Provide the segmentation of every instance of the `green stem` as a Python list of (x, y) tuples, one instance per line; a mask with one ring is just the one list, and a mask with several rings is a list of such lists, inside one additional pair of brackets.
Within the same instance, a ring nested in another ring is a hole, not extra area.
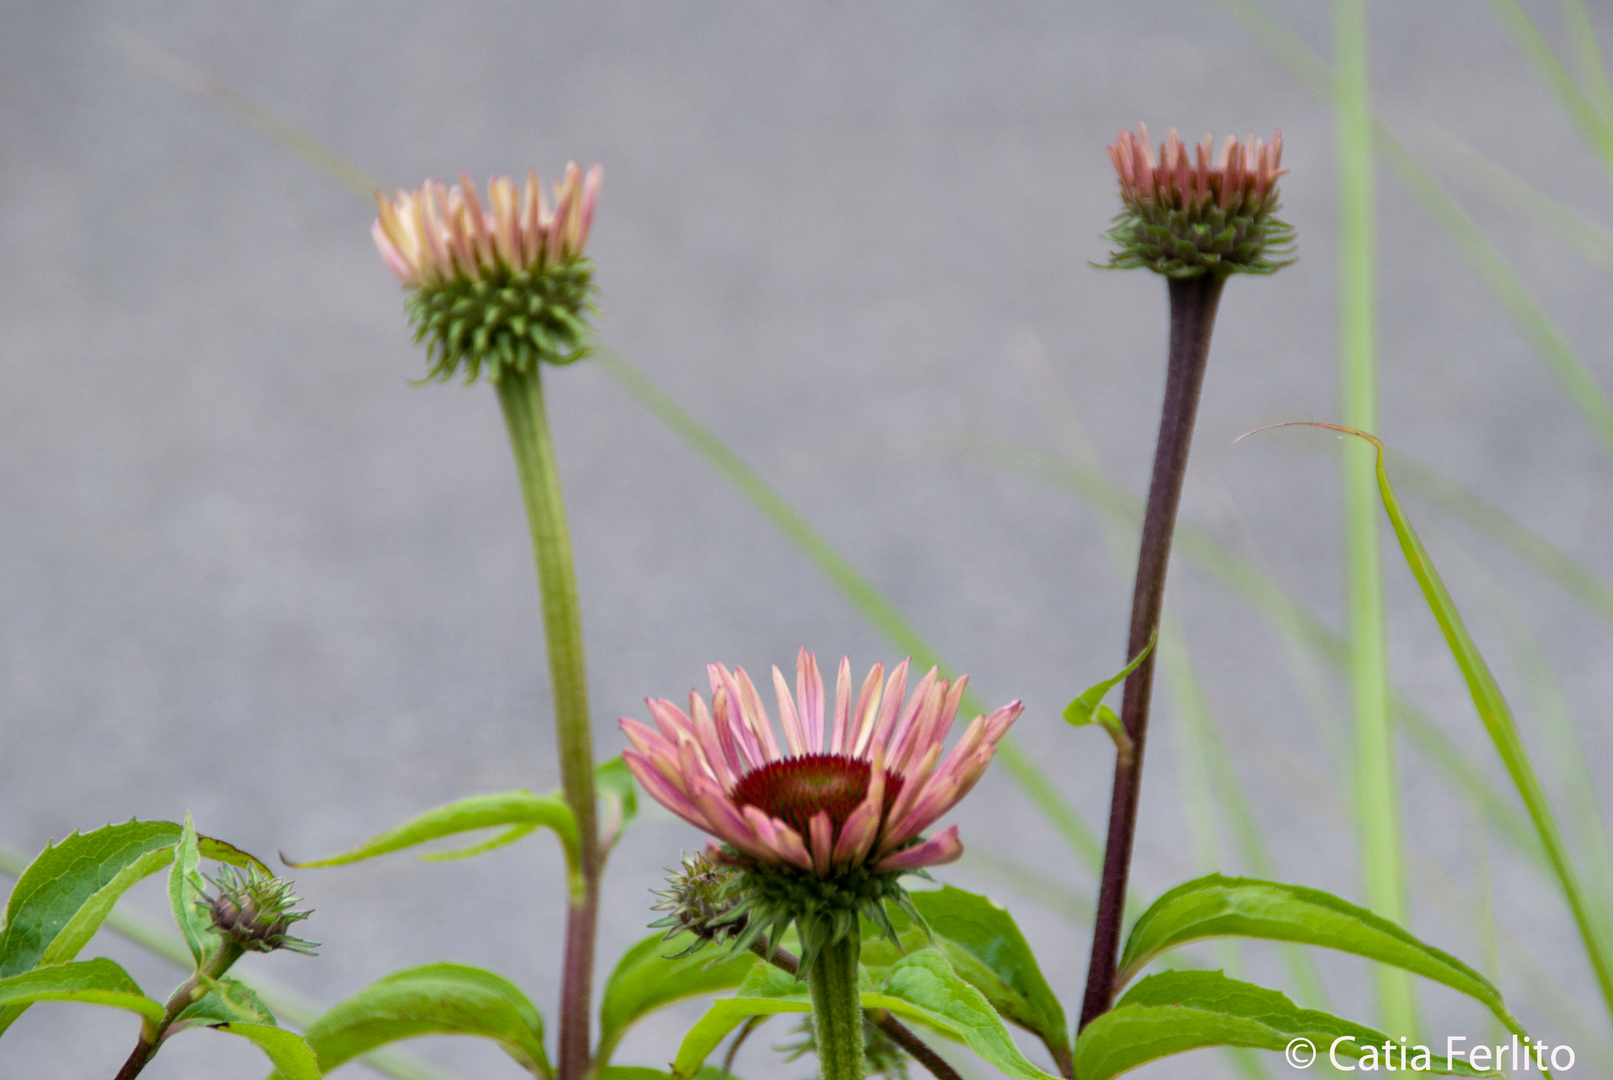
[(204, 970), (193, 974), (170, 996), (160, 1021), (143, 1023), (139, 1041), (116, 1075), (115, 1080), (133, 1080), (155, 1056), (161, 1044), (180, 1014), (206, 994), (208, 990), (243, 954), (243, 946), (225, 939)]
[(860, 931), (854, 928), (846, 938), (826, 944), (820, 950), (808, 975), (816, 1044), (820, 1065), (820, 1080), (862, 1080), (864, 1073), (863, 1019), (858, 981), (858, 964), (860, 953)]
[(524, 498), (540, 588), (564, 796), (576, 820), (580, 842), (582, 881), (573, 885), (568, 909), (563, 966), (559, 1044), (559, 1080), (580, 1080), (589, 1070), (589, 1015), (602, 855), (598, 848), (593, 758), (581, 618), (561, 488), (543, 400), (540, 366), (527, 373), (508, 371), (496, 386)]

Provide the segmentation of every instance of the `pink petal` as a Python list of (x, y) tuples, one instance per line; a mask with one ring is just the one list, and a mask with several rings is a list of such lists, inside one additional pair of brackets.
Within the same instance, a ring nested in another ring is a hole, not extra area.
[(714, 721), (703, 699), (692, 689), (690, 695), (690, 713), (697, 740), (702, 744), (708, 762), (713, 766), (718, 780), (725, 789), (731, 789), (743, 771), (731, 739), (727, 738), (726, 728), (719, 727)]
[(849, 657), (843, 657), (838, 670), (836, 707), (830, 752), (837, 754), (844, 753), (848, 738), (850, 699), (850, 676)]
[(832, 868), (833, 846), (833, 826), (828, 812), (820, 810), (810, 821), (811, 852), (814, 872), (821, 878), (828, 877)]
[(603, 171), (599, 164), (594, 164), (588, 172), (584, 184), (580, 218), (580, 227), (576, 243), (576, 249), (580, 254), (585, 248), (589, 235), (599, 192), (602, 182)]
[(743, 717), (746, 723), (756, 735), (768, 762), (782, 759), (770, 720), (759, 694), (744, 668), (736, 668), (731, 678), (734, 687), (737, 691)]
[(871, 735), (884, 684), (884, 666), (876, 662), (863, 684), (846, 735), (843, 752), (848, 756), (866, 759), (867, 755), (863, 752)]
[(812, 858), (798, 833), (783, 821), (769, 816), (756, 807), (748, 805), (742, 808), (746, 820), (766, 847), (773, 862), (784, 861), (810, 873), (813, 866)]
[(934, 716), (939, 713), (947, 688), (945, 680), (937, 680), (938, 669), (932, 667), (912, 694), (909, 704), (889, 739), (889, 766), (893, 771), (906, 775), (908, 762), (913, 753), (923, 753), (921, 737), (925, 736)]
[(632, 774), (653, 798), (686, 822), (706, 832), (714, 832), (707, 816), (699, 808), (697, 804), (671, 785), (653, 764), (632, 750), (626, 750), (622, 757)]
[(786, 742), (792, 755), (803, 756), (809, 753), (794, 706), (790, 689), (777, 665), (773, 665), (772, 670), (775, 692)]
[(878, 720), (869, 738), (872, 746), (888, 747), (892, 729), (902, 707), (907, 685), (907, 677), (910, 664), (910, 657), (902, 661), (892, 673), (886, 684)]
[(916, 846), (884, 857), (873, 868), (873, 873), (882, 873), (900, 870), (909, 870), (953, 862), (961, 856), (964, 847), (958, 837), (958, 828), (954, 826)]
[(798, 655), (797, 670), (797, 689), (798, 713), (809, 754), (822, 753), (825, 728), (823, 681), (813, 654), (802, 648)]
[(414, 271), (400, 253), (383, 228), (382, 219), (378, 217), (372, 224), (372, 236), (380, 254), (386, 264), (405, 285), (417, 284)]

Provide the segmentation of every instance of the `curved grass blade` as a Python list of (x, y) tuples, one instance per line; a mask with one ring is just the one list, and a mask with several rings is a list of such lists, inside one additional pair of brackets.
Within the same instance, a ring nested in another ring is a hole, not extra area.
[(307, 1028), (303, 1037), (316, 1056), (321, 1073), (328, 1073), (354, 1057), (394, 1041), (424, 1035), (466, 1035), (491, 1039), (525, 1068), (544, 1078), (553, 1075), (543, 1045), (543, 1022), (538, 1011), (514, 984), (490, 971), (459, 964), (443, 963), (407, 969), (382, 978), (336, 1005)]
[(1587, 99), (1606, 125), (1613, 126), (1613, 87), (1607, 76), (1588, 11), (1582, 0), (1563, 0), (1562, 6), (1581, 84)]
[[(591, 345), (591, 358), (714, 467), (819, 568), (864, 617), (902, 651), (908, 653), (920, 667), (939, 666), (945, 674), (950, 670), (937, 653), (864, 576), (753, 470), (680, 405), (615, 352), (596, 342)], [(1043, 771), (1010, 735), (998, 743), (997, 762), (1011, 773), (1016, 782), (1093, 873), (1101, 868), (1102, 850), (1096, 836)], [(962, 706), (968, 713), (985, 713), (985, 706), (971, 691), (966, 693)]]
[(580, 881), (578, 834), (572, 812), (559, 795), (540, 796), (520, 790), (465, 798), (427, 812), (352, 849), (327, 858), (304, 861), (285, 860), (288, 865), (299, 868), (315, 868), (343, 865), (384, 855), (447, 836), (493, 827), (513, 827), (502, 836), (449, 856), (461, 856), (503, 845), (540, 826), (552, 829), (561, 841), (570, 879)]
[(623, 1035), (633, 1023), (654, 1011), (680, 1000), (740, 986), (758, 958), (746, 952), (713, 966), (711, 953), (698, 953), (674, 959), (669, 958), (694, 944), (694, 936), (687, 933), (668, 939), (658, 934), (641, 940), (623, 955), (605, 983), (600, 1013), (600, 1039), (595, 1061), (601, 1065), (608, 1064)]
[[(1377, 1048), (1391, 1042), (1385, 1034), (1318, 1011), (1300, 1009), (1279, 992), (1227, 978), (1219, 972), (1176, 971), (1150, 975), (1124, 996), (1114, 1009), (1090, 1022), (1076, 1042), (1076, 1069), (1081, 1080), (1105, 1080), (1153, 1060), (1202, 1047), (1233, 1046), (1284, 1052), (1297, 1039), (1306, 1039), (1324, 1056), (1334, 1047), (1339, 1056), (1359, 1059), (1370, 1055), (1373, 1067), (1379, 1067)], [(1450, 1061), (1452, 1068), (1445, 1068), (1446, 1056), (1428, 1053), (1427, 1067), (1416, 1071), (1471, 1076), (1497, 1076), (1495, 1072), (1478, 1072), (1465, 1062)], [(1414, 1056), (1407, 1063), (1425, 1064)]]
[(1463, 676), (1477, 712), (1527, 808), (1572, 913), (1605, 1002), (1613, 1014), (1613, 958), (1597, 930), (1597, 924), (1545, 792), (1522, 741), (1511, 711), (1414, 529), (1401, 510), (1385, 471), (1381, 441), (1368, 434), (1321, 424), (1365, 440), (1377, 448), (1377, 474), (1381, 496), (1405, 558)]

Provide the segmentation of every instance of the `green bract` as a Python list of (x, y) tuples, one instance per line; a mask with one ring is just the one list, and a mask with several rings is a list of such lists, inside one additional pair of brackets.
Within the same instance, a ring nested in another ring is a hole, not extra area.
[(588, 316), (598, 309), (593, 302), (592, 259), (572, 255), (558, 264), (515, 270), (501, 264), (485, 269), (476, 281), (460, 275), (420, 286), (405, 302), (418, 343), (426, 343), (431, 367), (427, 379), (447, 380), (463, 370), (466, 383), (475, 381), (483, 372), (495, 383), (509, 370), (525, 374), (533, 372), (538, 362), (565, 365), (587, 356)]
[(1144, 267), (1171, 278), (1191, 278), (1209, 274), (1224, 276), (1234, 273), (1270, 274), (1295, 260), (1281, 257), (1292, 253), (1295, 229), (1274, 216), (1279, 204), (1275, 189), (1253, 205), (1225, 210), (1212, 201), (1198, 207), (1183, 209), (1166, 206), (1155, 200), (1129, 200), (1105, 236), (1115, 247), (1106, 268), (1131, 268)]

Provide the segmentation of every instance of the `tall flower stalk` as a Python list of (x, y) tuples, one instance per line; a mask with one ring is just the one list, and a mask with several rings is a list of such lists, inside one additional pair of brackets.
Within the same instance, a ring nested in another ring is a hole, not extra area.
[(803, 946), (799, 969), (809, 983), (822, 1080), (861, 1080), (864, 1074), (863, 1017), (859, 994), (860, 917), (896, 936), (885, 907), (887, 901), (903, 906), (916, 923), (924, 922), (898, 881), (899, 875), (955, 860), (963, 852), (956, 825), (926, 839), (920, 835), (974, 786), (993, 757), (997, 743), (1022, 710), (1017, 701), (972, 721), (957, 744), (943, 757), (944, 740), (962, 701), (966, 678), (950, 683), (931, 668), (907, 698), (908, 661), (889, 675), (876, 663), (853, 701), (849, 660), (841, 661), (831, 726), (827, 723), (824, 684), (814, 656), (803, 649), (798, 657), (795, 695), (776, 666), (772, 673), (783, 734), (782, 745), (747, 672), (711, 664), (712, 705), (691, 691), (687, 712), (665, 699), (647, 701), (655, 728), (625, 717), (621, 726), (631, 745), (623, 760), (648, 793), (678, 816), (717, 838), (708, 848), (707, 859), (734, 868), (720, 898), (733, 952), (757, 946), (768, 956), (793, 922)]
[[(1269, 146), (1251, 136), (1242, 143), (1230, 136), (1216, 155), (1211, 135), (1190, 152), (1172, 129), (1156, 160), (1144, 125), (1136, 136), (1123, 130), (1109, 151), (1119, 179), (1124, 207), (1107, 236), (1116, 246), (1108, 266), (1115, 268), (1146, 267), (1166, 277), (1170, 312), (1169, 346), (1163, 404), (1141, 540), (1127, 644), (1127, 658), (1141, 656), (1159, 629), (1169, 554), (1216, 313), (1226, 278), (1234, 272), (1269, 274), (1280, 268), (1292, 242), (1293, 230), (1275, 217), (1282, 142), (1279, 133)], [(1156, 651), (1150, 649), (1125, 682), (1121, 718), (1132, 752), (1117, 756), (1104, 861), (1081, 1027), (1108, 1010), (1112, 1003), (1144, 757)]]
[(564, 797), (576, 821), (580, 845), (580, 876), (570, 883), (561, 990), (559, 1080), (581, 1080), (591, 1070), (589, 1020), (602, 854), (599, 844), (584, 646), (569, 534), (543, 393), (542, 366), (569, 364), (585, 355), (592, 290), (592, 261), (583, 256), (601, 178), (598, 165), (585, 176), (573, 162), (550, 203), (535, 172), (520, 189), (505, 176), (490, 181), (486, 210), (467, 176), (451, 189), (438, 182), (378, 199), (380, 211), (372, 231), (384, 260), (413, 292), (407, 303), (418, 341), (427, 342), (432, 378), (445, 380), (462, 372), (468, 383), (483, 374), (496, 388), (522, 489), (540, 589)]

